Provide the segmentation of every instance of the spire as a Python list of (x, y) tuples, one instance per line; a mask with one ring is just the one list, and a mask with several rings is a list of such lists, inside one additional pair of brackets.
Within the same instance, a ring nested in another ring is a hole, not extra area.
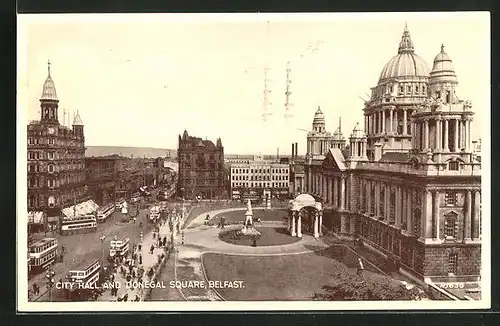
[(54, 83), (51, 77), (51, 71), (50, 69), (51, 63), (49, 59), (47, 63), (48, 65), (48, 75), (43, 85), (42, 95), (40, 99), (41, 100), (47, 100), (58, 101), (57, 95)]
[(399, 45), (398, 52), (399, 54), (404, 53), (410, 53), (414, 52), (414, 46), (412, 41), (410, 35), (407, 25), (405, 21), (405, 26), (403, 34)]
[(79, 114), (79, 110), (78, 109), (75, 117), (74, 115), (73, 126), (82, 126), (84, 125), (82, 120)]

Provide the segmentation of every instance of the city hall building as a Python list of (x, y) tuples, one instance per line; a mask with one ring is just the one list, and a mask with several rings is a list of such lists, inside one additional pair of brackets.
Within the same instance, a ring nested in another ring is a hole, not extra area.
[(74, 118), (71, 128), (60, 124), (58, 113), (58, 99), (54, 82), (51, 77), (50, 64), (49, 62), (48, 75), (44, 83), (40, 100), (40, 120), (32, 121), (27, 125), (27, 148), (28, 210), (31, 215), (41, 215), (36, 212), (42, 213), (45, 217), (45, 221), (38, 221), (42, 223), (58, 223), (62, 208), (81, 202), (87, 197), (86, 190), (85, 144), (84, 125), (78, 112)]
[(443, 46), (435, 57), (431, 72), (424, 60), (416, 54), (409, 30), (405, 27), (397, 53), (383, 68), (377, 85), (372, 88), (371, 97), (364, 105), (364, 130), (358, 125), (352, 130), (346, 150), (328, 145), (329, 139), (324, 128), (324, 117), (318, 109), (314, 118), (313, 131), (308, 135), (305, 174), (306, 191), (322, 202), (325, 212), (322, 226), (341, 235), (360, 238), (366, 244), (395, 262), (401, 269), (426, 282), (476, 281), (480, 275), (481, 259), (481, 165), (471, 144), (471, 125), (474, 113), (469, 101), (460, 100), (455, 91), (458, 80), (451, 60)]
[(230, 163), (230, 187), (231, 198), (237, 200), (245, 200), (249, 199), (253, 201), (258, 201), (268, 194), (273, 197), (280, 198), (285, 198), (289, 196), (290, 170), (290, 165), (286, 163), (280, 163), (274, 160), (264, 160), (263, 155), (254, 155), (253, 159), (249, 159), (244, 161), (240, 161), (236, 163)]

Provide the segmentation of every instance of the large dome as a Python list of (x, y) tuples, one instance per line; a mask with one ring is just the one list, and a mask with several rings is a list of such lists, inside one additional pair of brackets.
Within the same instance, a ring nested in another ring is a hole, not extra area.
[(414, 47), (407, 27), (405, 27), (398, 50), (398, 54), (389, 60), (389, 61), (384, 67), (379, 78), (379, 82), (387, 79), (401, 77), (410, 76), (429, 77), (429, 70), (425, 61), (414, 52)]

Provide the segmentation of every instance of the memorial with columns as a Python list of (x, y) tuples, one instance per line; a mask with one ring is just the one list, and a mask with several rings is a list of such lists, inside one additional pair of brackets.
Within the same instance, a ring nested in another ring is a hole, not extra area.
[(424, 60), (414, 54), (414, 46), (407, 27), (405, 27), (396, 58), (392, 58), (383, 69), (378, 85), (373, 90), (371, 99), (364, 106), (364, 133), (357, 124), (349, 139), (349, 151), (332, 148), (325, 152), (321, 162), (311, 159), (305, 171), (306, 191), (323, 204), (325, 217), (329, 216), (324, 226), (340, 236), (361, 237), (367, 246), (396, 262), (398, 266), (421, 280), (442, 282), (453, 281), (474, 281), (480, 276), (481, 256), (481, 163), (471, 145), (471, 126), (474, 114), (471, 103), (458, 98), (456, 91), (458, 80), (451, 60), (443, 46), (435, 58), (430, 73)]
[(290, 201), (288, 224), (288, 229), (290, 232), (291, 236), (298, 237), (302, 237), (303, 233), (303, 229), (310, 231), (315, 238), (317, 238), (322, 235), (323, 213), (323, 209), (321, 203), (317, 202), (311, 195), (306, 194), (302, 194)]

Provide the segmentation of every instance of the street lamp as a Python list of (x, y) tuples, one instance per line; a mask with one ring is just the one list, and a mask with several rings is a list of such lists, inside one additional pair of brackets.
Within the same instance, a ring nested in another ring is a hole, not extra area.
[(104, 255), (104, 244), (103, 246), (104, 241), (106, 238), (106, 236), (102, 235), (104, 236), (99, 237), (100, 242), (101, 240), (102, 248), (102, 264), (103, 266), (105, 262)]
[(47, 272), (45, 276), (46, 277), (47, 285), (47, 286), (49, 290), (49, 301), (51, 301), (51, 296), (52, 288), (55, 282), (54, 279), (55, 273), (52, 269), (52, 265), (47, 268)]
[(135, 251), (135, 227), (136, 217), (133, 217), (133, 238), (132, 242), (133, 240), (132, 245), (132, 255)]

